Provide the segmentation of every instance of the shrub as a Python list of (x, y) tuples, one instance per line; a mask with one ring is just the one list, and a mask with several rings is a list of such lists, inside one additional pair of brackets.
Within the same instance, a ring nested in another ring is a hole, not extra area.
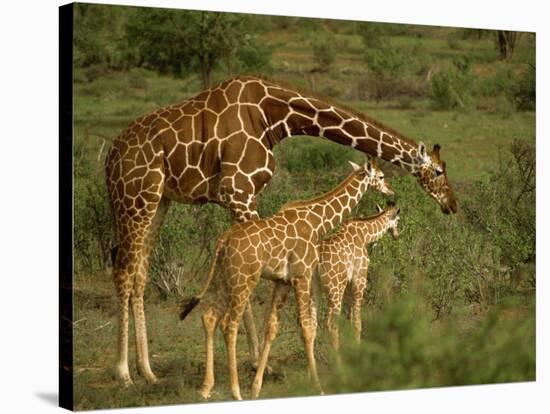
[(535, 170), (536, 164), (535, 147), (521, 140), (515, 140), (510, 147), (509, 154), (502, 157), (498, 166), (485, 178), (478, 181), (469, 201), (465, 206), (465, 213), (470, 223), (480, 230), (489, 243), (497, 247), (504, 263), (513, 271), (523, 264), (535, 261), (536, 252)]
[(518, 86), (515, 92), (514, 96), (518, 109), (525, 110), (536, 110), (536, 72), (534, 64), (529, 64), (527, 68), (523, 73), (518, 83)]
[(384, 310), (375, 312), (368, 318), (368, 334), (359, 346), (350, 346), (354, 342), (349, 334), (342, 355), (342, 364), (337, 364), (326, 379), (328, 392), (335, 393), (418, 388), (535, 380), (535, 317), (504, 317), (504, 312), (498, 310), (489, 314), (473, 327), (460, 326), (452, 319), (438, 323), (431, 323), (424, 312), (422, 299), (413, 295), (405, 295), (387, 306)]
[(369, 70), (378, 76), (385, 75), (397, 78), (405, 74), (410, 71), (410, 60), (398, 49), (390, 45), (386, 42), (382, 42), (379, 47), (369, 48), (366, 52), (366, 59)]
[(312, 48), (313, 56), (317, 66), (316, 68), (318, 71), (325, 72), (329, 71), (329, 70), (334, 63), (336, 59), (336, 49), (334, 43), (334, 38), (326, 36), (316, 36), (310, 41), (310, 47)]
[(151, 284), (163, 299), (172, 296), (190, 296), (197, 292), (189, 292), (190, 286), (200, 286), (202, 281), (209, 269), (213, 252), (217, 239), (230, 224), (230, 218), (227, 210), (212, 204), (201, 206), (185, 205), (173, 203), (168, 213), (152, 252), (149, 275)]
[(466, 57), (462, 56), (453, 60), (453, 66), (448, 70), (436, 73), (432, 78), (430, 96), (432, 102), (432, 106), (436, 109), (451, 109), (458, 108), (465, 109), (469, 108), (472, 102), (472, 91), (474, 79), (471, 73), (471, 63)]

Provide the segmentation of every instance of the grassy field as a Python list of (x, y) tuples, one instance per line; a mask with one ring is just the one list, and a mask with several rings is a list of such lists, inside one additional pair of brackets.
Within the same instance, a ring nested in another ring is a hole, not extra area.
[[(517, 110), (501, 97), (477, 91), (502, 69), (519, 74), (535, 50), (528, 35), (521, 37), (514, 57), (505, 63), (498, 60), (492, 39), (459, 38), (457, 29), (410, 27), (408, 34), (386, 35), (388, 43), (408, 55), (421, 49), (428, 55), (434, 72), (450, 67), (454, 57), (468, 55), (472, 60), (473, 104), (467, 108), (435, 109), (429, 97), (429, 82), (416, 77), (413, 84), (424, 93), (376, 100), (362, 98), (355, 92), (365, 75), (362, 37), (344, 28), (326, 32), (338, 48), (337, 58), (327, 73), (312, 73), (316, 61), (308, 45), (311, 28), (289, 30), (272, 27), (260, 35), (273, 49), (271, 60), (273, 76), (329, 95), (430, 146), (439, 143), (459, 205), (458, 215), (446, 217), (411, 178), (383, 163), (397, 192), (396, 200), (402, 209), (402, 233), (399, 241), (384, 239), (371, 251), (370, 283), (364, 308), (365, 332), (361, 347), (354, 347), (346, 335), (347, 322), (343, 316), (344, 352), (342, 363), (335, 368), (324, 327), (320, 324), (316, 353), (322, 383), (327, 393), (365, 391), (531, 380), (535, 379), (535, 273), (534, 244), (529, 233), (518, 230), (518, 217), (534, 224), (534, 198), (519, 197), (522, 188), (509, 147), (518, 141), (535, 147), (535, 111)], [(203, 372), (203, 336), (198, 312), (181, 323), (177, 317), (179, 300), (200, 290), (214, 241), (229, 224), (228, 213), (217, 206), (172, 206), (152, 259), (151, 282), (146, 289), (146, 308), (151, 364), (161, 383), (149, 386), (136, 373), (132, 330), (130, 334), (130, 370), (136, 384), (126, 389), (114, 380), (117, 305), (107, 258), (108, 247), (115, 243), (105, 196), (103, 159), (110, 140), (139, 115), (196, 94), (201, 88), (198, 76), (174, 78), (141, 68), (117, 71), (107, 69), (91, 76), (89, 68), (76, 68), (75, 85), (75, 280), (74, 364), (76, 410), (198, 402)], [(347, 159), (362, 160), (361, 153), (310, 136), (289, 139), (276, 148), (277, 173), (258, 199), (261, 216), (272, 214), (285, 202), (326, 192), (348, 174)], [(293, 301), (289, 298), (270, 360), (276, 374), (265, 379), (261, 398), (316, 394), (307, 381), (307, 368)], [(218, 332), (216, 347), (217, 383), (212, 401), (230, 400), (223, 339)], [(253, 374), (249, 362), (244, 332), (240, 332), (238, 346), (240, 380), (244, 398), (248, 397)], [(269, 285), (261, 281), (252, 301), (260, 333)], [(375, 202), (384, 199), (371, 194), (362, 201), (356, 214), (372, 214)], [(179, 281), (172, 290), (162, 289), (160, 280)], [(222, 80), (230, 74), (218, 69), (215, 79)]]

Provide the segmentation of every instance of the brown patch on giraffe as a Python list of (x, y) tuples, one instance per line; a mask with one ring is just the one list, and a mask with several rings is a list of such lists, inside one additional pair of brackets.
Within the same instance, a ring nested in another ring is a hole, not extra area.
[(151, 142), (147, 142), (149, 143), (145, 143), (141, 148), (147, 160), (151, 160), (151, 159), (155, 158), (156, 155)]
[(373, 126), (369, 124), (367, 126), (367, 132), (369, 137), (373, 138), (378, 141), (381, 139), (381, 131)]
[(293, 114), (288, 117), (287, 124), (292, 134), (302, 134), (307, 131), (308, 126), (312, 125), (314, 123), (310, 119), (298, 114)]
[(410, 156), (408, 152), (403, 152), (402, 151), (401, 156), (402, 161), (407, 163), (412, 164), (413, 160)]
[(231, 105), (224, 111), (219, 116), (217, 126), (217, 133), (218, 137), (225, 137), (234, 133), (242, 129), (241, 123), (238, 117), (239, 109), (237, 105)]
[(258, 104), (262, 98), (266, 96), (266, 91), (264, 87), (258, 82), (252, 82), (246, 84), (240, 98), (240, 103), (246, 104), (247, 103), (254, 104)]
[(187, 153), (188, 159), (187, 157), (188, 164), (192, 165), (197, 166), (201, 157), (203, 150), (206, 145), (204, 142), (198, 141), (194, 141), (187, 145)]
[(264, 118), (263, 114), (257, 106), (249, 105), (243, 105), (239, 106), (239, 115), (243, 121), (244, 125), (244, 131), (248, 134), (253, 137), (259, 136), (264, 129), (265, 125), (264, 121), (263, 123)]
[(252, 176), (252, 183), (254, 183), (255, 194), (256, 193), (257, 194), (271, 178), (271, 174), (270, 174), (266, 171), (261, 170), (263, 171), (258, 171), (257, 173)]
[(389, 155), (388, 158), (393, 158), (400, 153), (395, 147), (387, 145), (388, 144), (382, 143), (381, 146), (382, 152)]
[(365, 132), (364, 124), (357, 120), (349, 120), (344, 123), (343, 128), (347, 133), (355, 137), (362, 136), (366, 133)]
[(202, 181), (201, 184), (192, 191), (191, 196), (194, 198), (198, 198), (199, 196), (203, 196), (206, 194), (207, 190), (207, 183), (206, 181)]
[[(239, 172), (235, 176), (235, 184), (238, 188), (247, 193), (253, 193), (253, 187), (248, 177)], [(243, 195), (243, 201), (247, 200), (246, 199), (246, 195)], [(236, 197), (239, 198), (241, 197)]]
[(267, 88), (268, 94), (272, 96), (287, 102), (292, 98), (296, 98), (301, 96), (296, 92), (289, 89), (278, 88), (269, 86)]
[(240, 159), (245, 147), (245, 145), (248, 139), (247, 135), (242, 132), (239, 132), (232, 135), (226, 140), (222, 143), (222, 157), (225, 162), (236, 163)]
[(217, 113), (221, 112), (228, 104), (224, 94), (221, 90), (217, 89), (211, 93), (207, 100), (206, 105), (207, 108), (212, 110)]
[(310, 117), (310, 118), (314, 116), (317, 111), (317, 109), (310, 104), (308, 100), (300, 98), (292, 101), (291, 106), (294, 112)]
[(157, 133), (165, 129), (168, 129), (171, 125), (163, 118), (157, 118), (152, 125), (152, 130), (156, 133)]
[(193, 100), (198, 102), (201, 101), (206, 101), (211, 93), (210, 90), (207, 90), (200, 93), (193, 98)]
[(289, 107), (278, 101), (269, 97), (262, 101), (260, 106), (268, 118), (268, 121), (272, 124), (282, 120), (287, 116), (290, 111)]
[[(172, 150), (177, 144), (180, 140), (172, 129), (169, 129), (164, 131), (161, 135), (161, 139), (165, 153), (165, 154), (169, 154)], [(152, 155), (152, 147), (148, 143), (143, 146), (143, 150), (145, 155), (145, 158), (149, 159)], [(148, 148), (147, 150), (144, 148)]]
[(346, 112), (337, 107), (334, 107), (333, 111), (334, 110), (336, 114), (340, 116), (342, 120), (350, 118), (353, 115), (348, 112)]
[(323, 110), (318, 113), (318, 124), (322, 127), (324, 128), (332, 126), (338, 126), (342, 121), (342, 119), (332, 111), (330, 110), (326, 110), (328, 111)]
[(215, 174), (219, 172), (220, 168), (220, 161), (218, 158), (218, 145), (219, 145), (217, 140), (209, 140), (203, 150), (201, 160), (201, 167), (206, 177), (210, 177)]
[(177, 132), (177, 137), (178, 141), (183, 143), (187, 143), (193, 140), (192, 128), (193, 124), (193, 117), (189, 116), (184, 116), (174, 123), (173, 127)]
[(178, 119), (183, 116), (183, 112), (178, 108), (174, 108), (169, 111), (168, 112), (164, 117), (169, 123), (173, 123)]
[(139, 122), (143, 125), (147, 125), (152, 123), (154, 120), (158, 118), (158, 115), (154, 113), (152, 113), (148, 115), (143, 116), (145, 117), (140, 118)]
[(212, 136), (207, 133), (209, 133), (209, 129), (207, 125), (206, 126), (205, 115), (210, 112), (203, 112), (194, 117), (193, 118), (194, 140), (199, 140), (203, 141)]
[(171, 155), (167, 158), (169, 162), (169, 169), (172, 175), (176, 177), (179, 177), (185, 168), (188, 164), (187, 159), (187, 149), (185, 145), (179, 144), (172, 151)]
[(264, 146), (258, 141), (252, 139), (246, 140), (246, 145), (244, 150), (245, 154), (241, 163), (241, 171), (246, 174), (250, 174), (258, 168), (267, 157), (267, 153)]
[(147, 168), (146, 166), (142, 166), (142, 167), (133, 168), (130, 172), (124, 175), (124, 179), (128, 181), (130, 181), (145, 176), (147, 172)]
[(202, 175), (196, 167), (187, 167), (181, 177), (178, 180), (178, 188), (180, 193), (185, 195), (186, 194), (190, 194), (191, 190), (199, 183), (203, 181), (204, 179)]
[(243, 86), (240, 82), (233, 81), (225, 91), (225, 94), (229, 104), (236, 103), (238, 100), (239, 95), (241, 90)]
[(388, 145), (392, 145), (394, 144), (394, 140), (393, 137), (385, 133), (382, 133), (382, 142), (388, 144)]

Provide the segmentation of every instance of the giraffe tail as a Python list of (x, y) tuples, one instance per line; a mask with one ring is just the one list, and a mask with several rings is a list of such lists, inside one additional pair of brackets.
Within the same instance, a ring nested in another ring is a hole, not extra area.
[(184, 320), (191, 311), (199, 304), (201, 299), (207, 292), (216, 270), (218, 260), (226, 238), (224, 233), (218, 240), (214, 256), (209, 272), (206, 283), (202, 290), (199, 294), (184, 301), (181, 306), (180, 315), (180, 320)]
[(189, 313), (199, 304), (200, 300), (201, 299), (197, 297), (193, 297), (189, 299), (184, 301), (181, 306), (180, 316), (180, 320), (184, 320)]

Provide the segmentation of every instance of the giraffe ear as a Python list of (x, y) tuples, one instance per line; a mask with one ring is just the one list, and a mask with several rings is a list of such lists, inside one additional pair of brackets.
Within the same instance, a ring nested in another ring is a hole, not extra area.
[(352, 167), (354, 171), (355, 172), (359, 171), (361, 168), (360, 166), (352, 161), (348, 161)]
[(369, 156), (367, 156), (367, 158), (365, 161), (364, 165), (364, 169), (369, 173), (371, 173), (372, 170), (376, 165), (375, 159)]
[(418, 149), (418, 159), (422, 162), (426, 162), (429, 160), (429, 156), (428, 156), (425, 144), (423, 142), (419, 142)]
[(392, 220), (394, 220), (398, 217), (400, 213), (400, 209), (398, 208), (391, 216)]
[(376, 204), (376, 208), (379, 214), (380, 213), (383, 211), (383, 210), (379, 204)]
[(442, 147), (438, 144), (435, 144), (433, 148), (432, 154), (439, 160), (440, 159), (440, 155), (439, 152), (441, 148)]

